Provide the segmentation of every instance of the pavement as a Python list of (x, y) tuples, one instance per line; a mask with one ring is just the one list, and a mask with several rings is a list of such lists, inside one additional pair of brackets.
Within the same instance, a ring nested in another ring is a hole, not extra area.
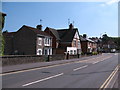
[[(40, 67), (44, 67), (54, 65), (66, 63), (71, 62), (79, 61), (80, 60), (84, 60), (91, 57), (96, 57), (96, 54), (95, 56), (90, 56), (82, 57), (78, 59), (73, 59), (65, 60), (61, 60), (46, 62), (38, 62), (34, 63), (20, 64), (16, 65), (4, 66), (2, 68), (2, 73), (6, 73), (19, 71), (24, 70), (36, 68)], [(97, 55), (98, 56), (102, 55), (100, 54), (101, 55)]]
[[(112, 83), (114, 76), (115, 78), (116, 68), (118, 64), (118, 56), (115, 54), (103, 54), (105, 55), (101, 55), (93, 56), (85, 58), (69, 60), (61, 61), (65, 64), (58, 64), (59, 61), (51, 62), (45, 62), (43, 63), (48, 63), (50, 64), (50, 66), (46, 66), (45, 68), (42, 68), (43, 66), (41, 68), (37, 68), (15, 72), (6, 73), (2, 75), (3, 88), (99, 88), (99, 90), (104, 90), (100, 88), (109, 88), (115, 83)], [(49, 63), (52, 63), (56, 64), (57, 65), (53, 65)], [(68, 61), (70, 62), (67, 62)]]

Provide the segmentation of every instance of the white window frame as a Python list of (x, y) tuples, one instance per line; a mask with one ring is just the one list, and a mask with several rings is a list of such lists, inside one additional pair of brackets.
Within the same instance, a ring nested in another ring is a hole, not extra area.
[[(42, 49), (37, 49), (37, 55), (42, 55)], [(41, 53), (38, 52), (41, 51)]]
[(38, 45), (42, 45), (42, 38), (38, 38)]

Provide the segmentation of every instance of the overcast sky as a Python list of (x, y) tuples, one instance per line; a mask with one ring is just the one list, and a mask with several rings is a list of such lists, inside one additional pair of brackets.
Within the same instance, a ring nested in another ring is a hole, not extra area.
[(7, 31), (12, 32), (16, 31), (24, 25), (27, 25), (32, 27), (36, 27), (36, 25), (40, 24), (40, 19), (42, 19), (43, 30), (47, 27), (56, 28), (54, 29), (68, 28), (68, 19), (70, 19), (71, 24), (74, 20), (74, 27), (78, 28), (80, 33), (81, 34), (82, 34), (86, 33), (88, 36), (89, 37), (95, 36), (100, 37), (100, 33), (101, 35), (105, 33), (105, 31), (108, 35), (109, 36), (118, 36), (118, 3), (112, 2), (116, 0), (111, 0), (113, 1), (105, 2), (43, 2), (3, 2), (2, 5), (2, 12), (6, 13), (7, 14), (5, 22), (5, 26), (3, 30), (9, 30)]

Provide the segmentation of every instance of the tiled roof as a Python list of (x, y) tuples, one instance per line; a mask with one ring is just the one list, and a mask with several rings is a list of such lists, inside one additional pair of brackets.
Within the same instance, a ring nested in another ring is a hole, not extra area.
[(13, 36), (17, 33), (15, 32), (3, 32), (2, 34), (4, 35), (2, 36), (9, 37)]
[(57, 40), (60, 40), (60, 37), (57, 30), (52, 28), (47, 27), (47, 29), (48, 29), (53, 33)]
[(72, 42), (73, 39), (76, 32), (77, 31), (79, 30), (77, 28), (71, 29), (73, 30), (67, 29), (55, 29), (47, 27), (47, 29), (48, 29), (53, 33), (57, 40), (60, 40), (62, 42)]
[(71, 30), (67, 29), (61, 29), (57, 30), (61, 39), (62, 42), (72, 42), (73, 39), (75, 34), (78, 29), (76, 28), (75, 28)]
[(81, 36), (80, 35), (80, 40), (83, 41), (94, 42), (94, 41), (88, 38), (84, 38)]
[(50, 35), (43, 31), (40, 31), (39, 29), (28, 26), (24, 25), (22, 26), (28, 28), (33, 31), (37, 34), (38, 34), (51, 37)]

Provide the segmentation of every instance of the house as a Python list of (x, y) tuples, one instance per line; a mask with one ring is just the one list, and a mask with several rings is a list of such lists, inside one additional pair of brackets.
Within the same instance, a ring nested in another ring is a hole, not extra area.
[[(6, 48), (5, 50), (5, 54), (12, 54), (27, 55), (52, 55), (52, 37), (43, 31), (42, 30), (42, 25), (37, 25), (37, 27), (35, 28), (29, 26), (23, 25), (17, 32), (9, 33), (11, 32), (6, 32), (6, 34), (4, 34), (4, 37), (7, 39), (5, 40), (8, 47), (4, 47)], [(8, 39), (10, 39), (10, 43), (8, 45)], [(8, 48), (9, 46), (9, 50)]]
[(104, 43), (102, 44), (103, 50), (104, 53), (108, 53), (113, 52), (114, 49), (116, 52), (117, 46), (117, 44), (111, 39), (107, 41), (106, 42), (108, 43)]
[(84, 36), (80, 36), (81, 42), (81, 48), (83, 53), (85, 54), (95, 52), (97, 52), (97, 43), (92, 40), (86, 37), (88, 36), (85, 34), (82, 35)]
[(73, 24), (70, 24), (68, 29), (55, 29), (47, 27), (45, 30), (45, 32), (52, 36), (53, 38), (52, 46), (53, 48), (53, 54), (64, 54), (65, 52), (69, 52), (69, 54), (74, 55), (82, 53), (81, 52), (81, 46), (80, 41), (79, 32), (77, 28), (76, 27), (75, 29)]
[(93, 38), (88, 38), (94, 41), (97, 45), (97, 50), (98, 54), (100, 52), (102, 52), (102, 47), (103, 49), (102, 44), (102, 39), (97, 37), (91, 37)]

